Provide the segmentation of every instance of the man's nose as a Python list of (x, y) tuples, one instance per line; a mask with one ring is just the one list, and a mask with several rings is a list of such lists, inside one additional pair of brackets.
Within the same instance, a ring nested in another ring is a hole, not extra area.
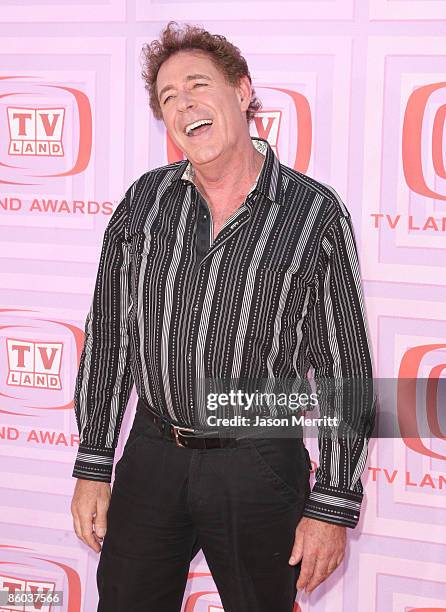
[(193, 98), (192, 98), (188, 92), (179, 92), (177, 95), (177, 109), (180, 111), (184, 111), (190, 109), (194, 104)]

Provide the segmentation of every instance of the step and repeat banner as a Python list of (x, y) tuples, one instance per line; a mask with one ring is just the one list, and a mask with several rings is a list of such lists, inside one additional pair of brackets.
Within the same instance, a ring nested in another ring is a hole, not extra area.
[[(91, 0), (44, 3), (37, 0), (5, 0), (0, 7), (0, 212), (1, 216), (0, 433), (0, 586), (14, 590), (63, 591), (63, 606), (13, 608), (93, 612), (97, 609), (96, 570), (99, 557), (74, 534), (70, 506), (76, 480), (71, 475), (79, 439), (71, 400), (84, 336), (84, 324), (92, 296), (104, 229), (127, 187), (145, 171), (182, 158), (169, 141), (163, 125), (152, 117), (141, 77), (141, 49), (172, 19), (198, 24), (233, 41), (247, 58), (256, 92), (264, 104), (251, 127), (251, 134), (267, 138), (281, 162), (334, 187), (352, 214), (359, 251), (376, 377), (395, 380), (411, 377), (435, 381), (446, 376), (446, 132), (446, 1), (374, 0), (277, 1)], [(439, 393), (430, 401), (428, 418), (431, 434), (389, 437), (372, 439), (363, 480), (366, 492), (359, 527), (349, 531), (344, 565), (310, 595), (302, 595), (294, 610), (326, 612), (446, 611), (446, 398)], [(223, 608), (201, 550), (192, 562), (183, 604), (184, 612), (215, 612)], [(119, 459), (133, 419), (136, 397), (133, 391), (125, 416), (114, 463)], [(318, 461), (317, 440), (307, 440), (315, 469)]]

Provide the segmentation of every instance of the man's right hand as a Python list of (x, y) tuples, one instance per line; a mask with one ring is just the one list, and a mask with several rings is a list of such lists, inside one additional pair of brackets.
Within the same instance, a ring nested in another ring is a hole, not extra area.
[(96, 552), (101, 552), (101, 543), (106, 532), (107, 522), (107, 511), (109, 506), (111, 494), (111, 489), (109, 483), (83, 479), (78, 478), (75, 488), (71, 504), (71, 511), (73, 518), (73, 523), (76, 534), (81, 540)]

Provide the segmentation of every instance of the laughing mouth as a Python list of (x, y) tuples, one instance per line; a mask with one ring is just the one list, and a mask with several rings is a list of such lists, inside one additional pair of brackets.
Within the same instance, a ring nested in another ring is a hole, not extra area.
[(189, 124), (185, 127), (184, 131), (187, 136), (191, 136), (195, 130), (205, 125), (211, 125), (213, 124), (213, 120), (209, 119), (201, 119)]

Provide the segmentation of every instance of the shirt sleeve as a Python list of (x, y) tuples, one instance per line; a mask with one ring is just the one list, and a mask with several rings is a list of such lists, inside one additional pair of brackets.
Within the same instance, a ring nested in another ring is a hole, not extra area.
[(376, 397), (374, 393), (371, 348), (362, 290), (357, 248), (350, 213), (345, 211), (331, 222), (323, 237), (312, 301), (307, 320), (308, 344), (308, 358), (314, 369), (314, 377), (318, 394), (320, 417), (328, 416), (337, 418), (338, 426), (318, 426), (319, 464), (315, 474), (315, 482), (304, 509), (305, 516), (353, 528), (358, 524), (363, 493), (361, 474), (364, 469), (368, 450), (368, 439), (373, 428)]
[(80, 441), (72, 475), (77, 478), (107, 482), (111, 482), (114, 456), (122, 421), (133, 383), (130, 364), (128, 317), (131, 304), (129, 285), (130, 253), (126, 238), (127, 207), (133, 185), (126, 193), (113, 213), (105, 231), (91, 306), (86, 318), (84, 345), (81, 354), (74, 392), (74, 408)]

